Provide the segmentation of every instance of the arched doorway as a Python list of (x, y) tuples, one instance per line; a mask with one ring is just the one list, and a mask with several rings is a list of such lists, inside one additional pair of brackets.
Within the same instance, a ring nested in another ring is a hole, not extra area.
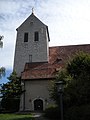
[(35, 99), (37, 100), (34, 100), (34, 110), (37, 111), (43, 111), (43, 100), (39, 99)]

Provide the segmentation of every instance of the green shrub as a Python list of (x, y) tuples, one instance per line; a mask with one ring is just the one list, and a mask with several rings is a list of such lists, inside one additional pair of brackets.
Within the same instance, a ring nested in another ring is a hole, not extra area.
[(44, 116), (50, 119), (54, 119), (54, 120), (59, 118), (60, 116), (60, 112), (58, 107), (56, 106), (52, 106), (48, 107), (45, 111), (45, 115)]
[(19, 106), (20, 100), (19, 98), (14, 99), (16, 98), (12, 99), (8, 98), (6, 99), (2, 99), (1, 103), (2, 109), (3, 107), (5, 111), (10, 112), (15, 112), (19, 110)]
[(65, 119), (66, 120), (90, 120), (90, 104), (88, 105), (79, 106), (75, 106), (68, 108), (68, 109), (64, 115)]
[[(77, 106), (73, 106), (65, 110), (64, 108), (64, 120), (90, 120), (90, 104), (86, 104), (88, 105)], [(52, 106), (48, 107), (45, 111), (45, 117), (46, 117), (50, 119), (55, 119), (53, 120), (57, 119), (55, 120), (59, 119), (60, 119), (60, 111), (58, 107), (56, 106)]]

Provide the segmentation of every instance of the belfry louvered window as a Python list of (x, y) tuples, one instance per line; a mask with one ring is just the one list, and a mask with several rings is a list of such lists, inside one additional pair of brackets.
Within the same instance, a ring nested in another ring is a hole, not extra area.
[(28, 42), (28, 33), (24, 33), (24, 42)]
[(32, 55), (29, 55), (29, 63), (33, 62), (32, 61)]
[(39, 32), (37, 30), (34, 34), (34, 41), (39, 41)]

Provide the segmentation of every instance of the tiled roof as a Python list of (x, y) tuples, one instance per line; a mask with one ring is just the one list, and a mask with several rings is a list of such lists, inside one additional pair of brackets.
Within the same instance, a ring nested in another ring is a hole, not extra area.
[(55, 75), (57, 72), (58, 71), (63, 68), (69, 59), (76, 53), (80, 51), (82, 51), (90, 53), (90, 44), (86, 45), (88, 44), (84, 45), (75, 45), (67, 46), (63, 46), (49, 47), (49, 62), (45, 62), (33, 63), (27, 63), (25, 64), (25, 68), (21, 75), (21, 79), (27, 80), (32, 79), (30, 80), (37, 79), (50, 79), (55, 77)]

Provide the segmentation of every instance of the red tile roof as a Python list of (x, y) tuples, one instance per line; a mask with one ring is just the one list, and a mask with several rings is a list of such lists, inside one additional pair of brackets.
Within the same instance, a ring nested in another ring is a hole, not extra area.
[(63, 68), (69, 59), (76, 53), (80, 51), (82, 51), (90, 53), (90, 44), (86, 45), (88, 44), (84, 45), (76, 45), (66, 46), (62, 46), (50, 47), (49, 50), (49, 61), (47, 62), (31, 63), (26, 63), (25, 66), (24, 70), (21, 75), (21, 79), (27, 80), (31, 79), (29, 80), (36, 79), (50, 79), (55, 77), (56, 72)]

